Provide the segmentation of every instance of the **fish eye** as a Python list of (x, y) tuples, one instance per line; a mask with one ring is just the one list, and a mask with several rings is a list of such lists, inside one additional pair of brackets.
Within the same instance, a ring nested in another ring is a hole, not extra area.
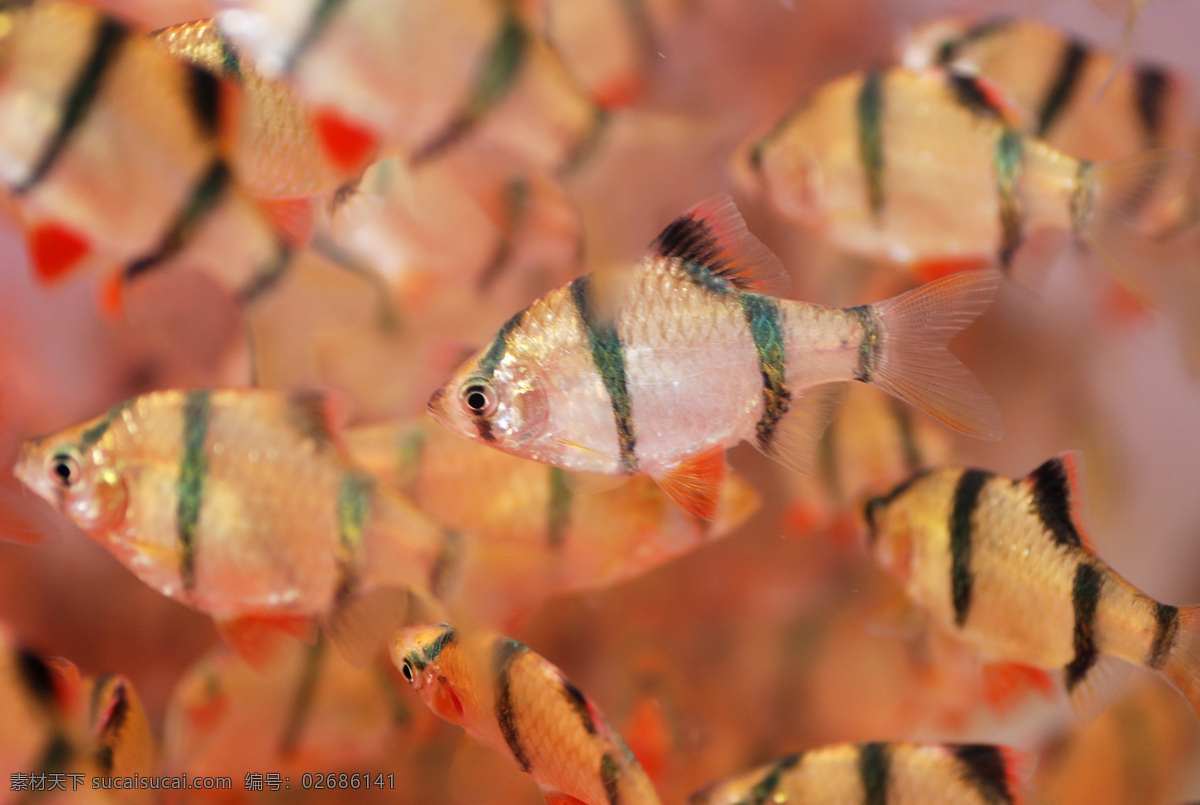
[(411, 684), (414, 682), (414, 676), (411, 663), (407, 658), (402, 663), (401, 671), (406, 680)]
[(61, 451), (52, 455), (48, 461), (48, 468), (50, 473), (61, 487), (69, 488), (80, 481), (82, 473), (78, 458), (70, 452)]
[(460, 393), (460, 398), (471, 415), (478, 417), (487, 417), (494, 413), (496, 408), (496, 400), (493, 388), (490, 383), (480, 378), (467, 381)]

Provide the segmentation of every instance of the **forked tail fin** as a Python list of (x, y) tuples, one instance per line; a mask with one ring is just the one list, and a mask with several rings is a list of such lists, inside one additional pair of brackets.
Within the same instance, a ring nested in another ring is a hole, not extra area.
[(961, 432), (986, 440), (999, 440), (1002, 431), (999, 412), (994, 402), (975, 378), (946, 348), (952, 337), (981, 314), (993, 300), (1002, 278), (995, 271), (970, 271), (957, 273), (866, 308), (863, 316), (865, 332), (860, 362), (860, 379), (874, 384), (891, 394), (916, 406)]

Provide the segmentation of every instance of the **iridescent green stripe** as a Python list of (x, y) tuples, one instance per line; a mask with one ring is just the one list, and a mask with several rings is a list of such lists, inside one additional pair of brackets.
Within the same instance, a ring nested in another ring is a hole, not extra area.
[(95, 444), (102, 438), (114, 421), (120, 417), (132, 404), (133, 400), (126, 400), (113, 407), (98, 424), (82, 432), (80, 439), (80, 449), (85, 449)]
[(198, 390), (187, 393), (183, 410), (184, 444), (177, 484), (177, 531), (180, 553), (179, 561), (181, 582), (185, 591), (193, 591), (195, 584), (195, 560), (197, 529), (204, 497), (207, 468), (206, 437), (211, 416), (211, 392), (207, 390)]
[(362, 550), (365, 523), (369, 515), (374, 479), (364, 472), (349, 471), (343, 475), (339, 484), (336, 514), (338, 533), (337, 559), (340, 579), (337, 594), (339, 600), (351, 592), (357, 585), (357, 560)]
[(774, 298), (752, 293), (742, 293), (739, 301), (755, 346), (756, 355), (763, 382), (763, 412), (756, 424), (756, 442), (763, 451), (769, 450), (775, 429), (790, 408), (791, 398), (786, 376), (787, 364), (785, 345), (785, 336), (778, 303)]
[(562, 546), (566, 536), (566, 531), (569, 524), (573, 499), (573, 492), (565, 471), (557, 467), (548, 467), (549, 497), (547, 532), (547, 541), (549, 548), (558, 549)]
[(615, 324), (598, 321), (589, 301), (589, 281), (586, 275), (573, 281), (570, 285), (570, 293), (586, 335), (594, 365), (601, 378), (610, 397), (619, 444), (619, 460), (625, 472), (631, 473), (636, 470), (637, 460), (635, 451), (636, 436), (623, 351)]
[(1005, 128), (997, 142), (994, 159), (995, 165), (1001, 234), (997, 257), (1003, 267), (1008, 268), (1021, 243), (1024, 214), (1019, 196), (1019, 187), (1023, 169), (1024, 153), (1023, 135), (1015, 129)]
[(866, 182), (869, 207), (874, 218), (878, 219), (882, 212), (884, 204), (884, 156), (882, 136), (882, 121), (884, 109), (883, 78), (882, 72), (870, 72), (863, 80), (857, 99), (856, 110), (857, 114), (859, 154)]

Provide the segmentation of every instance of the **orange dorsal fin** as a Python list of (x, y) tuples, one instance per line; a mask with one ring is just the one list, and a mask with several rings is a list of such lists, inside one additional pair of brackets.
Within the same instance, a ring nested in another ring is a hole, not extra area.
[(976, 114), (994, 119), (1007, 126), (1019, 129), (1023, 127), (1022, 123), (1024, 116), (1006, 92), (998, 84), (982, 76), (952, 69), (944, 71), (949, 85), (957, 100)]
[(717, 447), (685, 460), (663, 473), (653, 476), (656, 482), (664, 492), (689, 513), (706, 520), (711, 520), (715, 517), (721, 485), (725, 475), (726, 468), (723, 448)]
[(365, 168), (378, 147), (378, 141), (375, 133), (364, 124), (347, 118), (337, 111), (328, 108), (315, 111), (312, 119), (316, 135), (327, 157), (335, 168), (349, 175), (356, 174)]
[(745, 223), (728, 194), (720, 194), (704, 200), (668, 224), (650, 245), (651, 256), (685, 261), (689, 272), (700, 284), (717, 288), (727, 287), (779, 296), (787, 292), (788, 276), (778, 258), (747, 230)]
[(913, 274), (922, 284), (932, 282), (953, 274), (965, 271), (984, 269), (990, 267), (991, 263), (990, 259), (976, 256), (947, 256), (923, 259), (912, 264), (910, 269)]
[(256, 200), (262, 211), (283, 237), (284, 241), (294, 249), (301, 249), (307, 246), (313, 237), (315, 226), (315, 206), (313, 198), (260, 198)]
[(123, 313), (125, 275), (117, 270), (102, 280), (99, 286), (97, 299), (100, 312), (105, 319), (112, 321), (119, 319)]
[(91, 244), (85, 236), (70, 227), (54, 222), (46, 222), (33, 225), (28, 231), (28, 242), (32, 264), (35, 274), (40, 281), (50, 283), (60, 280), (91, 253)]
[(671, 739), (670, 731), (666, 723), (661, 705), (650, 695), (642, 695), (636, 701), (625, 729), (626, 743), (650, 779), (656, 783), (662, 783), (662, 776), (667, 764)]
[(264, 668), (279, 648), (282, 637), (287, 634), (309, 643), (315, 641), (315, 629), (311, 618), (305, 616), (283, 615), (254, 615), (216, 621), (216, 628), (228, 645), (251, 666), (257, 669)]
[(1053, 693), (1055, 684), (1049, 673), (1043, 669), (1019, 663), (990, 663), (983, 666), (984, 693), (987, 701), (993, 710), (999, 713), (1009, 712), (1024, 699), (1029, 692), (1035, 691), (1046, 697)]
[(1023, 479), (1029, 486), (1034, 499), (1035, 510), (1047, 529), (1049, 535), (1058, 544), (1084, 548), (1090, 552), (1092, 548), (1082, 523), (1084, 504), (1082, 485), (1082, 454), (1077, 451), (1068, 451), (1048, 460)]

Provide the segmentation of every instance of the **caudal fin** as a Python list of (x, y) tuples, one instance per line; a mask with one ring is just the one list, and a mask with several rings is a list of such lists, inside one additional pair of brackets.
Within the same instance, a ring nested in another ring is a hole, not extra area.
[[(1177, 609), (1174, 627), (1167, 625), (1162, 641), (1156, 641), (1154, 656), (1165, 650), (1165, 657), (1157, 667), (1164, 676), (1183, 694), (1196, 715), (1200, 719), (1200, 606), (1190, 606)], [(1160, 606), (1160, 610), (1169, 612), (1170, 608)], [(1155, 665), (1153, 656), (1150, 664)]]
[(981, 314), (993, 300), (1000, 283), (1000, 275), (993, 271), (970, 271), (951, 275), (872, 306), (878, 332), (866, 336), (875, 339), (864, 359), (866, 379), (889, 393), (918, 407), (959, 431), (987, 440), (999, 440), (1002, 430), (999, 412), (994, 403), (975, 378), (945, 347), (952, 337)]

